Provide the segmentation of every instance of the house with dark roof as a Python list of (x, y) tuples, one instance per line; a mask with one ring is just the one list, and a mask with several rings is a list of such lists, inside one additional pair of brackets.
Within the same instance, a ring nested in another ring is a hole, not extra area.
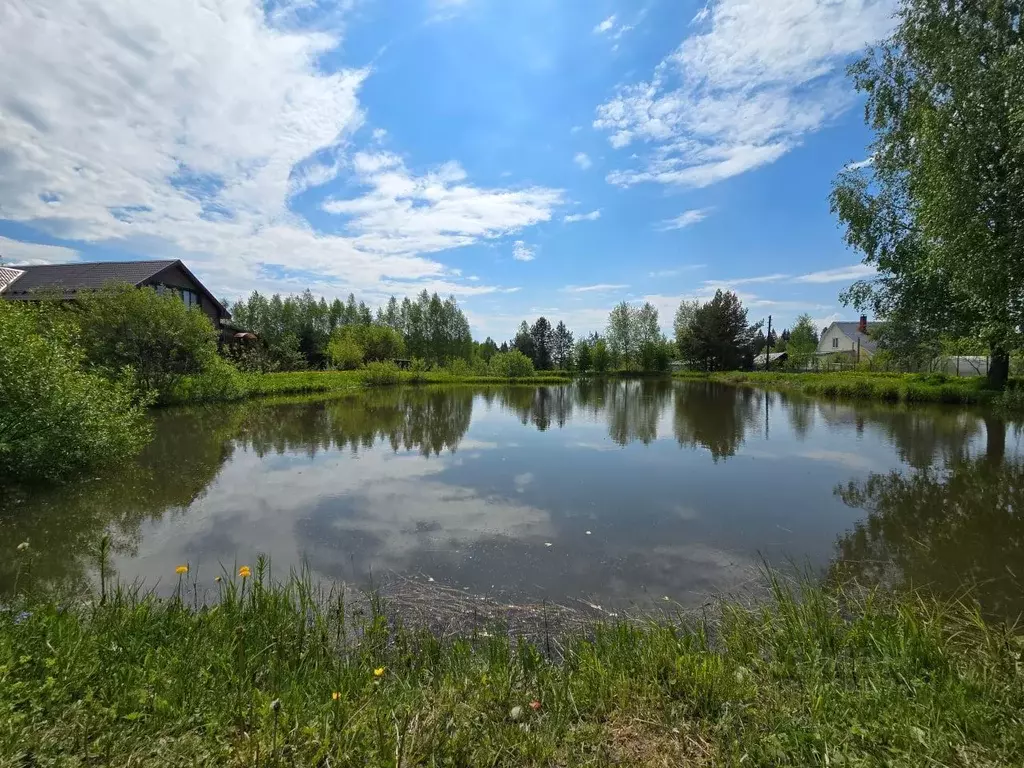
[[(202, 309), (223, 336), (230, 325), (230, 312), (195, 276), (180, 260), (104, 262), (84, 262), (64, 264), (21, 266), (0, 266), (0, 299), (11, 301), (33, 301), (54, 296), (71, 302), (82, 292), (97, 290), (111, 283), (127, 283), (136, 287), (151, 287), (161, 294), (171, 293), (181, 298), (187, 306)], [(231, 328), (230, 336), (238, 329)]]
[(883, 324), (872, 324), (869, 328), (867, 316), (862, 315), (859, 321), (853, 322), (834, 322), (822, 331), (816, 352), (819, 355), (832, 355), (839, 354), (852, 358), (856, 361), (869, 359), (877, 353), (879, 348), (877, 334), (883, 327)]

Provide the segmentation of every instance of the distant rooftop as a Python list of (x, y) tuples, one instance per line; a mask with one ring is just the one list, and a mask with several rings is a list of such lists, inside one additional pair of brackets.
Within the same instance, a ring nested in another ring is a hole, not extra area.
[(884, 328), (885, 323), (873, 323), (869, 322), (867, 325), (868, 334), (860, 333), (860, 324), (858, 321), (850, 322), (837, 322), (835, 324), (839, 329), (843, 333), (854, 341), (860, 341), (861, 348), (872, 354), (876, 351), (878, 344), (878, 339), (874, 337), (874, 334)]
[(0, 293), (2, 293), (6, 287), (23, 274), (22, 270), (16, 268), (0, 266)]
[[(63, 292), (65, 298), (70, 298), (77, 292), (83, 290), (97, 290), (112, 282), (120, 282), (138, 285), (174, 264), (174, 260), (153, 261), (97, 262), (25, 266), (13, 268), (7, 267), (0, 268), (0, 292), (8, 299), (28, 299), (35, 293), (53, 291)], [(4, 282), (4, 274), (8, 272), (20, 272)]]

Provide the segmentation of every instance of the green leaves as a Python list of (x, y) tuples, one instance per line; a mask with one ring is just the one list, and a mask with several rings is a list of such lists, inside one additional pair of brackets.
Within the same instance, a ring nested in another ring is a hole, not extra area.
[(189, 308), (174, 294), (159, 295), (155, 290), (148, 288), (139, 289), (129, 285), (112, 285), (102, 291), (82, 294), (78, 299), (77, 319), (81, 330), (81, 341), (86, 360), (90, 366), (111, 376), (117, 372), (130, 371), (140, 392), (154, 391), (161, 395), (169, 392), (180, 377), (203, 373), (217, 361), (217, 331), (203, 311)]
[(1002, 0), (950, 4), (924, 0), (902, 0), (897, 31), (849, 69), (857, 88), (867, 96), (865, 120), (876, 134), (871, 145), (872, 169), (846, 170), (835, 181), (830, 206), (844, 228), (846, 241), (878, 269), (879, 278), (854, 284), (843, 299), (889, 320), (898, 341), (906, 348), (941, 333), (978, 339), (995, 350), (1019, 349), (1024, 318), (1024, 226), (1024, 136), (1020, 121), (1024, 99), (1024, 59), (1019, 4)]
[(117, 463), (138, 452), (149, 439), (149, 425), (144, 408), (149, 400), (140, 397), (122, 375), (110, 377), (82, 369), (83, 353), (66, 326), (49, 335), (44, 330), (55, 327), (42, 316), (45, 309), (0, 301), (0, 481), (59, 479), (93, 467)]
[(747, 322), (747, 312), (734, 292), (718, 290), (712, 300), (704, 304), (682, 302), (676, 316), (676, 333), (681, 355), (692, 367), (707, 371), (733, 370), (749, 366), (753, 356), (753, 341), (761, 325), (749, 326)]

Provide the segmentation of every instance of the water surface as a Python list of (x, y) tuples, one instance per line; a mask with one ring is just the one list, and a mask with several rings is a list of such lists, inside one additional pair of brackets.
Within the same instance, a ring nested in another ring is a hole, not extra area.
[[(114, 542), (113, 565), (119, 577), (173, 589), (175, 565), (188, 561), (202, 581), (267, 552), (277, 573), (307, 565), (317, 577), (363, 583), (395, 573), (526, 600), (586, 600), (607, 606), (669, 598), (689, 606), (750, 583), (762, 561), (797, 563), (822, 574), (839, 573), (954, 591), (972, 582), (989, 612), (1014, 616), (1024, 605), (1018, 579), (1024, 566), (1024, 469), (1018, 431), (990, 414), (960, 409), (840, 404), (718, 385), (648, 380), (585, 382), (553, 387), (402, 389), (287, 404), (269, 402), (156, 412), (155, 440), (139, 460), (111, 475), (63, 487), (0, 495), (0, 542), (8, 550), (27, 538), (35, 555), (27, 578), (57, 583), (93, 579), (94, 543), (107, 531)], [(11, 589), (15, 568), (9, 559), (0, 569), (0, 588)]]

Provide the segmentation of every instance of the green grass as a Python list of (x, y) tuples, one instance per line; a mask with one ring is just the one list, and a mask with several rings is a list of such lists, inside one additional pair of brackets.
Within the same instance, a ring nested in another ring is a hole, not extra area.
[(210, 402), (219, 402), (277, 395), (331, 393), (356, 390), (363, 387), (428, 384), (559, 384), (571, 381), (569, 373), (545, 372), (528, 378), (511, 380), (493, 376), (455, 375), (442, 369), (426, 372), (415, 372), (403, 370), (383, 370), (386, 366), (374, 364), (365, 369), (352, 371), (310, 371), (267, 373), (244, 373), (236, 375), (230, 385), (216, 388), (204, 387), (197, 377), (185, 377), (168, 396), (161, 401), (161, 405), (171, 405)]
[(1024, 751), (1022, 637), (982, 619), (970, 605), (876, 592), (848, 594), (811, 586), (794, 593), (775, 579), (769, 600), (757, 609), (726, 602), (711, 629), (704, 622), (595, 624), (554, 644), (552, 653), (495, 629), (448, 640), (400, 623), (375, 599), (355, 606), (300, 579), (273, 586), (258, 566), (250, 579), (226, 577), (213, 604), (195, 610), (188, 575), (182, 581), (183, 602), (117, 589), (103, 602), (61, 604), (39, 597), (0, 613), (0, 765), (263, 765), (382, 766), (698, 765), (803, 766), (1019, 765)]
[[(726, 372), (709, 374), (685, 371), (674, 374), (674, 378), (708, 380), (731, 384), (800, 391), (806, 394), (836, 399), (863, 399), (893, 402), (922, 402), (964, 404), (985, 404), (997, 402), (1002, 393), (988, 388), (984, 377), (962, 378), (950, 377), (940, 374), (908, 374), (863, 372), (817, 373), (761, 372)], [(1016, 389), (1024, 383), (1012, 380), (1010, 389)]]

